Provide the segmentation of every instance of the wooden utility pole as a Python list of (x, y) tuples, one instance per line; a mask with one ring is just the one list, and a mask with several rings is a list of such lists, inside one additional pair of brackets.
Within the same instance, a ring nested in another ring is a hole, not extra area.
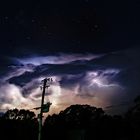
[(44, 103), (44, 99), (46, 87), (48, 89), (49, 86), (50, 88), (50, 82), (52, 82), (52, 78), (47, 78), (43, 80), (43, 85), (42, 90), (43, 88), (42, 94), (41, 107), (40, 106), (41, 110), (40, 108), (40, 113), (38, 117), (39, 117), (39, 127), (38, 140), (42, 140), (42, 121), (43, 113), (44, 111), (42, 110), (46, 109), (43, 107), (47, 107), (48, 109), (47, 108), (48, 111), (45, 112), (48, 112), (49, 111), (49, 106), (50, 108), (51, 103), (49, 101), (45, 106)]

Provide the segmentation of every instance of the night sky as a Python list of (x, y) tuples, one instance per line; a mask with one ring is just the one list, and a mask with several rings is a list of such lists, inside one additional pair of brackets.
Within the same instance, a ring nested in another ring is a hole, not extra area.
[(42, 79), (49, 76), (53, 78), (53, 82), (49, 90), (49, 94), (45, 96), (47, 102), (47, 96), (53, 104), (51, 108), (51, 113), (58, 112), (72, 104), (88, 104), (106, 109), (107, 106), (113, 106), (107, 111), (110, 112), (120, 113), (124, 111), (131, 105), (133, 101), (140, 93), (140, 41), (140, 2), (137, 0), (120, 0), (116, 1), (106, 0), (107, 1), (99, 0), (52, 0), (48, 1), (40, 2), (19, 1), (17, 2), (9, 1), (1, 2), (0, 5), (0, 109), (5, 110), (13, 108), (23, 108), (30, 109), (40, 105), (41, 94), (40, 85)]

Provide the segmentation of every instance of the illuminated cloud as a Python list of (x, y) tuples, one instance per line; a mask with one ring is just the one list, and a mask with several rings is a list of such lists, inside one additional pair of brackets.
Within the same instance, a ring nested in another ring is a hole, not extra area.
[(19, 108), (20, 108), (28, 106), (32, 105), (32, 101), (31, 103), (30, 100), (26, 98), (22, 95), (22, 89), (21, 91), (20, 87), (16, 86), (17, 85), (11, 84), (6, 83), (0, 87), (1, 95), (0, 93), (1, 109)]
[(18, 76), (22, 75), (27, 72), (33, 72), (35, 67), (33, 66), (35, 65), (28, 64), (26, 65), (17, 66), (13, 65), (7, 66), (9, 70), (10, 69), (6, 74), (7, 75), (2, 75), (0, 76), (1, 80), (1, 82), (4, 82), (14, 77), (18, 77)]
[[(12, 69), (5, 76), (4, 74), (0, 84), (0, 89), (1, 109), (6, 109), (16, 107), (21, 107), (30, 109), (35, 107), (40, 106), (41, 96), (41, 92), (40, 86), (43, 79), (49, 76), (53, 77), (53, 82), (47, 93), (46, 92), (45, 103), (49, 99), (53, 104), (51, 108), (51, 113), (59, 111), (72, 104), (89, 104), (97, 106), (102, 107), (108, 106), (113, 104), (117, 104), (135, 97), (138, 94), (130, 94), (131, 89), (138, 89), (139, 85), (128, 80), (128, 78), (133, 80), (138, 78), (138, 72), (135, 71), (140, 69), (135, 60), (138, 56), (129, 55), (129, 51), (124, 52), (112, 53), (107, 55), (81, 54), (73, 54), (69, 55), (63, 54), (56, 56), (57, 55), (30, 58), (18, 59), (21, 64), (9, 66)], [(126, 56), (132, 60), (133, 64), (131, 69), (127, 61)], [(122, 60), (122, 61), (118, 60), (118, 55)], [(139, 69), (134, 69), (135, 66)], [(129, 73), (132, 72), (133, 76)], [(128, 68), (131, 71), (127, 71)]]
[(28, 58), (24, 58), (18, 59), (20, 58), (14, 59), (17, 61), (22, 64), (33, 64), (37, 66), (37, 65), (48, 64), (64, 64), (69, 63), (73, 61), (82, 60), (90, 60), (101, 57), (103, 55), (98, 55), (88, 54), (84, 55), (86, 54), (82, 55), (84, 54), (66, 54), (60, 53), (59, 55), (49, 56), (35, 56)]

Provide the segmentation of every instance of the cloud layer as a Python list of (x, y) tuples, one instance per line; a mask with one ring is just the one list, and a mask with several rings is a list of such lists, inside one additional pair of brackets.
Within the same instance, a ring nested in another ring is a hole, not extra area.
[(128, 50), (101, 55), (87, 54), (65, 54), (59, 53), (58, 55), (46, 56), (36, 56), (24, 58), (14, 58), (10, 59), (15, 63), (9, 65), (7, 73), (5, 75), (1, 75), (0, 92), (0, 109), (8, 109), (16, 107), (19, 108), (26, 108), (30, 109), (40, 105), (41, 95), (40, 85), (43, 78), (50, 76), (53, 78), (53, 82), (50, 87), (48, 93), (45, 98), (46, 102), (48, 97), (53, 104), (51, 109), (51, 113), (59, 111), (72, 104), (89, 104), (100, 107), (104, 107), (120, 103), (131, 100), (138, 95), (139, 88), (138, 84), (140, 75), (138, 71), (140, 70), (140, 65), (136, 61), (140, 57), (138, 50), (134, 49), (130, 49)]

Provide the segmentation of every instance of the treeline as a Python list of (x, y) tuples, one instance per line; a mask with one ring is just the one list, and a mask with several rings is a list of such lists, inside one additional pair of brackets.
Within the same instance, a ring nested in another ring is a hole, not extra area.
[[(62, 111), (58, 114), (54, 114), (51, 116), (49, 115), (45, 120), (43, 127), (43, 135), (42, 140), (54, 140), (58, 139), (63, 140), (139, 140), (140, 138), (140, 99), (139, 97), (135, 100), (135, 104), (134, 107), (130, 109), (127, 113), (122, 116), (116, 115), (115, 116), (107, 115), (102, 109), (87, 105), (73, 105)], [(34, 112), (32, 112), (28, 110), (24, 110), (12, 109), (14, 110), (9, 110), (1, 117), (0, 118), (0, 131), (1, 137), (0, 139), (7, 140), (37, 140), (38, 138), (38, 120), (35, 115)]]

